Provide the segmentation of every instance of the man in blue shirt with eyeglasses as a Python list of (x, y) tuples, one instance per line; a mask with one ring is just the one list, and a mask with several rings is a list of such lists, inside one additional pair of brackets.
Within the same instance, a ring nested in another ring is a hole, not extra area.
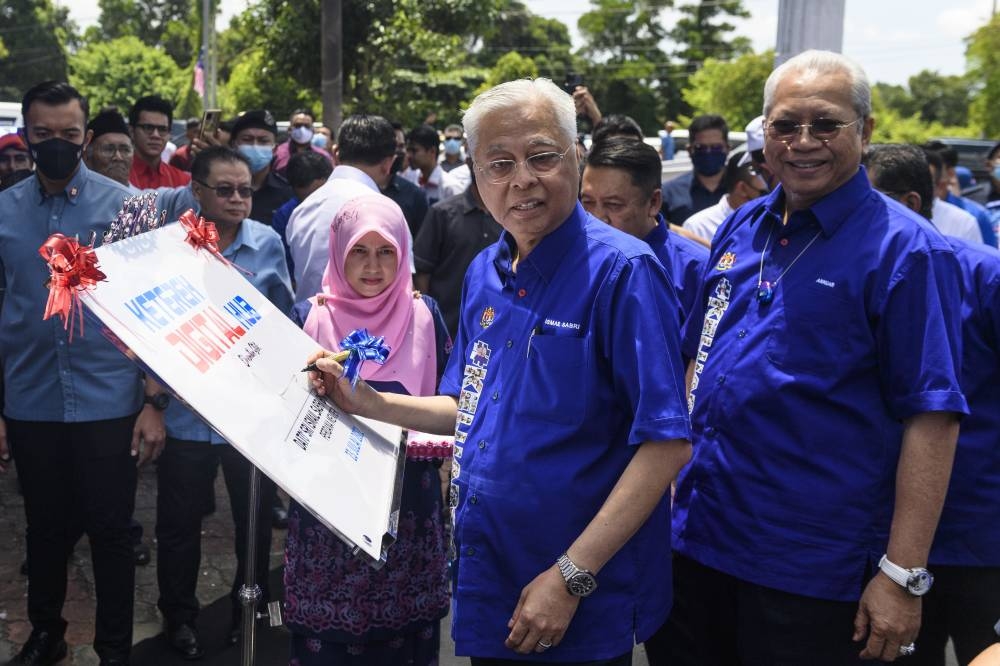
[(689, 141), (687, 149), (691, 159), (693, 170), (663, 183), (661, 211), (669, 222), (680, 225), (693, 214), (716, 204), (726, 194), (725, 169), (729, 148), (727, 123), (721, 116), (708, 114), (694, 118), (689, 128)]
[(426, 432), (456, 434), (451, 493), (455, 530), (453, 633), (458, 654), (471, 655), (473, 666), (543, 663), (627, 666), (635, 642), (646, 640), (664, 619), (671, 605), (668, 485), (691, 454), (678, 344), (678, 304), (667, 275), (646, 244), (588, 215), (578, 202), (579, 172), (574, 146), (576, 110), (572, 98), (547, 79), (509, 81), (479, 95), (463, 118), (482, 201), (504, 230), (498, 242), (480, 253), (467, 270), (457, 339), (438, 396), (422, 398), (376, 393), (362, 383), (354, 393), (333, 362), (322, 358), (316, 385), (348, 410)]
[(873, 130), (870, 90), (864, 70), (840, 54), (809, 50), (773, 71), (764, 91), (765, 157), (780, 184), (770, 195), (744, 205), (717, 230), (699, 297), (685, 329), (684, 352), (693, 360), (690, 401), (695, 456), (678, 481), (674, 507), (675, 607), (666, 629), (672, 665), (704, 666), (736, 664), (859, 664), (871, 659), (889, 661), (913, 653), (920, 625), (921, 596), (932, 587), (926, 560), (947, 487), (960, 416), (969, 412), (959, 384), (961, 276), (952, 248), (930, 223), (873, 191), (859, 160)]

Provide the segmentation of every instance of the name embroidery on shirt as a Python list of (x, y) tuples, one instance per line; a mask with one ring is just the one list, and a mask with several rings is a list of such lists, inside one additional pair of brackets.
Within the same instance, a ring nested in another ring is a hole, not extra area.
[(835, 282), (821, 278), (817, 278), (815, 282), (818, 284), (831, 288), (835, 288)]
[(717, 330), (718, 325), (729, 306), (732, 286), (727, 278), (722, 278), (716, 286), (713, 294), (709, 297), (703, 323), (699, 346), (695, 362), (695, 368), (688, 397), (689, 414), (693, 411), (696, 396), (695, 391), (698, 387), (700, 378)]
[(715, 268), (719, 271), (726, 271), (734, 266), (736, 259), (736, 255), (732, 252), (726, 252), (720, 258)]
[(454, 511), (457, 507), (459, 491), (456, 482), (460, 472), (462, 455), (470, 426), (476, 413), (483, 388), (491, 353), (491, 349), (487, 343), (481, 340), (474, 343), (464, 370), (461, 390), (458, 401), (449, 498), (449, 506), (452, 512), (452, 518), (454, 522)]
[(562, 321), (547, 318), (544, 321), (544, 326), (556, 329), (561, 329), (580, 330), (581, 327), (579, 323)]

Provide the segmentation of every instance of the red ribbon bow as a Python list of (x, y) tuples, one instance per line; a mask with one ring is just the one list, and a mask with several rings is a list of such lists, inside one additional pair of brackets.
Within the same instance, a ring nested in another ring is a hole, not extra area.
[(195, 214), (193, 209), (188, 209), (179, 217), (178, 221), (187, 232), (186, 241), (195, 249), (206, 249), (226, 265), (231, 265), (247, 275), (253, 275), (253, 273), (244, 269), (236, 264), (231, 262), (225, 258), (219, 249), (218, 244), (220, 236), (215, 224)]
[(97, 283), (106, 279), (106, 275), (98, 269), (98, 261), (92, 245), (83, 245), (76, 239), (57, 233), (49, 237), (39, 249), (39, 253), (49, 266), (51, 277), (48, 283), (49, 295), (43, 318), (44, 321), (57, 314), (64, 320), (64, 329), (69, 329), (69, 338), (72, 342), (73, 332), (74, 310), (83, 335), (83, 313), (79, 301), (79, 292), (95, 287)]

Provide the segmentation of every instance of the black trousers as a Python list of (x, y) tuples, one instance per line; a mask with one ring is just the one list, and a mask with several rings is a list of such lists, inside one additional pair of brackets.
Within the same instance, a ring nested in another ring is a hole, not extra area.
[(858, 656), (865, 644), (852, 642), (853, 623), (858, 603), (821, 600), (783, 592), (743, 581), (676, 554), (673, 561), (674, 605), (670, 618), (651, 640), (645, 644), (651, 666), (838, 666), (883, 663), (876, 661), (862, 661)]
[(993, 629), (1000, 617), (1000, 567), (963, 567), (934, 565), (930, 567), (935, 577), (933, 588), (923, 599), (921, 631), (916, 642), (917, 652), (906, 660), (907, 666), (944, 666), (947, 640), (951, 636), (959, 663), (967, 664), (977, 655), (999, 639)]
[[(523, 666), (533, 664), (549, 664), (554, 663), (549, 661), (529, 661), (471, 657), (471, 666)], [(631, 666), (632, 661), (631, 656), (631, 652), (619, 657), (606, 660), (591, 661), (583, 662), (559, 662), (559, 666)]]
[[(235, 530), (235, 551), (237, 567), (230, 595), (233, 602), (233, 620), (238, 619), (241, 608), (237, 594), (245, 578), (250, 464), (238, 451), (228, 444), (214, 445), (207, 442), (193, 442), (169, 438), (157, 464), (158, 483), (156, 532), (157, 544), (157, 578), (159, 590), (158, 606), (169, 626), (194, 622), (200, 609), (196, 594), (201, 550), (201, 526), (206, 496), (214, 494), (213, 485), (217, 467), (221, 464), (230, 501)], [(262, 589), (262, 602), (269, 600), (268, 578), (271, 537), (271, 506), (275, 492), (274, 482), (261, 474), (261, 487), (256, 548), (256, 582)]]
[(127, 660), (131, 650), (135, 571), (130, 526), (134, 505), (137, 476), (135, 461), (130, 454), (130, 443), (136, 415), (122, 418), (80, 423), (35, 422), (7, 419), (8, 437), (22, 486), (27, 524), (28, 616), (33, 628), (63, 635), (67, 623), (61, 616), (67, 588), (67, 556), (82, 532), (90, 539), (97, 604), (94, 649), (101, 658)]

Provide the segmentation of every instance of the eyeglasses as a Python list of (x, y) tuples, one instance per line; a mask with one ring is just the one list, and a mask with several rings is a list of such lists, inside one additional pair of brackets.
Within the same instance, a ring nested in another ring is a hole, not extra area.
[(519, 165), (523, 164), (529, 173), (536, 177), (541, 178), (549, 176), (557, 171), (566, 155), (575, 146), (571, 146), (561, 153), (557, 152), (544, 152), (529, 156), (521, 162), (507, 159), (494, 160), (487, 162), (485, 166), (477, 166), (478, 170), (486, 175), (487, 179), (494, 184), (500, 184), (512, 180)]
[(815, 120), (811, 123), (798, 123), (792, 120), (778, 120), (766, 122), (765, 128), (769, 137), (775, 140), (787, 143), (795, 140), (800, 136), (802, 129), (808, 129), (811, 136), (822, 142), (828, 142), (837, 137), (841, 129), (853, 126), (863, 119), (858, 118), (851, 122), (845, 123), (838, 120), (821, 118)]
[(105, 144), (95, 148), (96, 152), (102, 156), (109, 159), (113, 157), (116, 153), (120, 153), (122, 157), (129, 158), (133, 153), (133, 146), (130, 144)]
[(170, 127), (165, 125), (156, 125), (148, 123), (139, 123), (134, 126), (148, 134), (155, 134), (168, 135), (170, 131)]
[(207, 189), (214, 191), (217, 197), (223, 199), (228, 199), (232, 197), (234, 193), (238, 194), (241, 199), (248, 199), (252, 197), (253, 191), (250, 186), (241, 186), (237, 187), (230, 185), (222, 185), (213, 187), (202, 181), (197, 180), (195, 181)]

